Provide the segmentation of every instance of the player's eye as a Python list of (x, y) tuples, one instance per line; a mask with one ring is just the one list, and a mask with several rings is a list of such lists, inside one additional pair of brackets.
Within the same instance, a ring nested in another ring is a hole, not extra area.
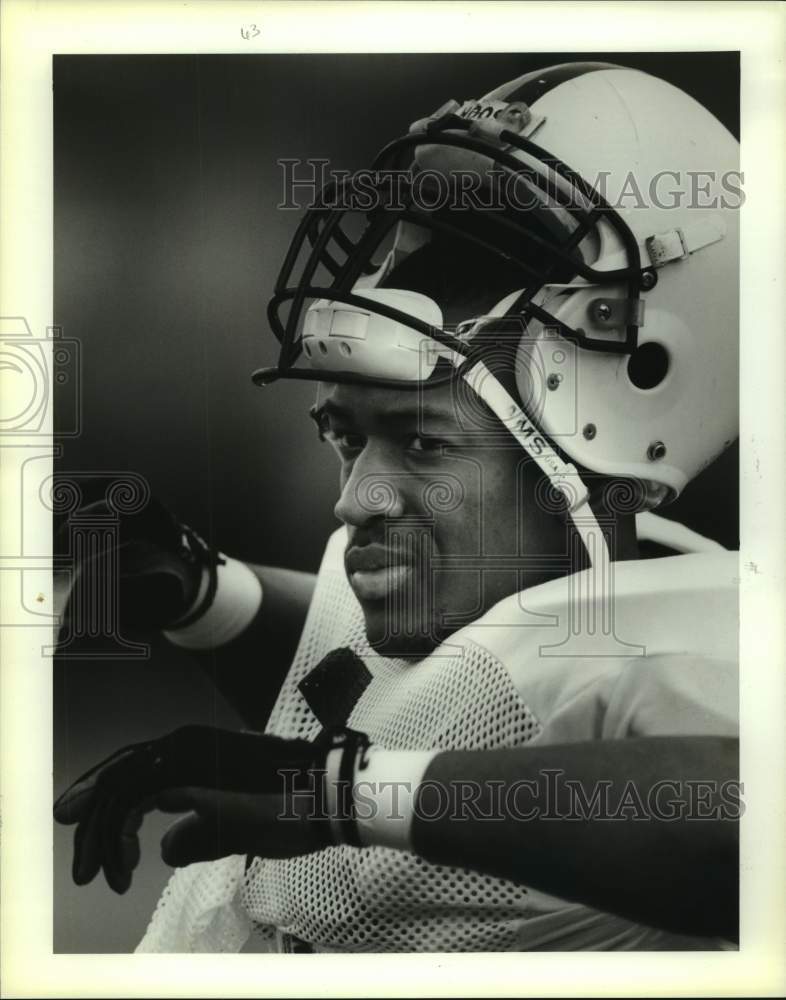
[(364, 436), (353, 432), (334, 429), (330, 428), (326, 428), (323, 432), (322, 436), (325, 441), (329, 442), (342, 458), (348, 458), (356, 455), (365, 447), (366, 440)]
[(332, 425), (330, 415), (313, 407), (310, 411), (310, 415), (317, 425), (318, 434), (321, 441), (330, 443), (342, 458), (354, 455), (361, 451), (365, 444), (365, 438), (361, 435), (348, 430), (344, 430)]
[(420, 435), (413, 435), (408, 439), (407, 446), (408, 450), (419, 452), (426, 452), (439, 453), (448, 442), (436, 437), (432, 437)]

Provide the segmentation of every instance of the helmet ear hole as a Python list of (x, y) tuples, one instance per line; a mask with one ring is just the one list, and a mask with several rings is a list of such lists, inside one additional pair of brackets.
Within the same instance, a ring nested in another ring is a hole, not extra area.
[(627, 369), (630, 380), (638, 389), (649, 390), (658, 386), (665, 378), (668, 372), (670, 364), (669, 354), (664, 346), (655, 342), (647, 342), (636, 349), (629, 359)]

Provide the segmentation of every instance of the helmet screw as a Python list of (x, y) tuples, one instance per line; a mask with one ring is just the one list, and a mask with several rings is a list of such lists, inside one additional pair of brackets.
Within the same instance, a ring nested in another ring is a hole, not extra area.
[(656, 286), (658, 278), (656, 272), (652, 269), (644, 269), (641, 273), (640, 283), (643, 290), (650, 290)]
[(561, 377), (559, 374), (553, 373), (548, 376), (547, 381), (547, 386), (549, 390), (555, 390), (558, 388), (561, 381)]
[(663, 458), (666, 454), (667, 449), (664, 443), (660, 441), (651, 443), (647, 451), (647, 456), (650, 461), (656, 461)]
[(594, 439), (596, 435), (596, 427), (593, 423), (589, 423), (584, 426), (583, 431), (583, 435), (585, 439), (590, 440)]
[(605, 322), (611, 318), (612, 314), (612, 310), (609, 304), (605, 302), (598, 302), (595, 307), (594, 312), (595, 318), (600, 321)]
[(525, 105), (521, 103), (513, 103), (504, 108), (499, 115), (502, 120), (510, 123), (516, 128), (520, 129), (531, 121), (532, 114), (529, 108)]

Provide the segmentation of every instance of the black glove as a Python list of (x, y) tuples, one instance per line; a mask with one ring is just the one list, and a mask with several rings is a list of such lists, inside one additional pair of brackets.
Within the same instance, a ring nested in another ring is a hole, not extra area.
[(84, 774), (55, 802), (54, 817), (60, 823), (77, 825), (74, 841), (73, 877), (76, 884), (87, 884), (103, 869), (108, 885), (118, 893), (126, 892), (139, 859), (138, 830), (145, 812), (155, 808), (172, 812), (195, 811), (197, 816), (180, 824), (181, 844), (170, 851), (170, 863), (185, 863), (237, 853), (255, 853), (255, 844), (260, 843), (259, 854), (270, 848), (270, 836), (265, 833), (276, 818), (283, 789), (313, 792), (316, 797), (309, 809), (309, 817), (323, 821), (311, 823), (306, 837), (300, 823), (279, 825), (278, 842), (296, 833), (297, 844), (273, 846), (274, 857), (314, 851), (330, 843), (329, 826), (319, 799), (324, 761), (330, 745), (327, 738), (314, 742), (193, 725), (180, 728), (159, 739), (123, 748)]
[[(193, 530), (182, 524), (158, 500), (152, 499), (140, 512), (118, 516), (103, 500), (84, 506), (61, 526), (56, 535), (54, 549), (56, 555), (71, 555), (78, 560), (75, 566), (76, 576), (65, 612), (67, 620), (78, 599), (78, 589), (86, 587), (86, 574), (116, 573), (118, 577), (118, 606), (121, 623), (132, 627), (163, 628), (181, 619), (183, 624), (194, 620), (207, 610), (215, 594), (218, 556)], [(75, 554), (68, 551), (73, 526), (87, 519), (104, 520), (118, 524), (114, 553), (99, 551), (79, 560), (80, 546)], [(188, 619), (183, 618), (196, 602), (205, 569), (208, 573), (209, 584), (203, 599)]]

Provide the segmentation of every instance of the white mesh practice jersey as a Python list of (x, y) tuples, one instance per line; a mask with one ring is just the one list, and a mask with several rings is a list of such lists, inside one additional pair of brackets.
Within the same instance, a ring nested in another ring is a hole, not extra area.
[[(283, 737), (315, 738), (321, 727), (298, 689), (299, 682), (333, 649), (349, 646), (363, 658), (372, 679), (353, 708), (347, 724), (368, 734), (373, 744), (390, 749), (478, 749), (654, 735), (737, 735), (737, 553), (714, 552), (612, 564), (613, 578), (594, 588), (590, 570), (509, 596), (417, 664), (374, 656), (366, 645), (361, 611), (342, 569), (346, 534), (340, 529), (329, 541), (300, 645), (266, 729)], [(312, 950), (325, 952), (666, 949), (722, 948), (723, 942), (673, 935), (531, 890), (527, 886), (461, 869), (431, 864), (403, 850), (340, 846), (288, 860), (257, 859), (247, 868), (244, 856), (194, 864), (174, 872), (138, 950), (163, 952), (291, 949), (306, 941)]]

